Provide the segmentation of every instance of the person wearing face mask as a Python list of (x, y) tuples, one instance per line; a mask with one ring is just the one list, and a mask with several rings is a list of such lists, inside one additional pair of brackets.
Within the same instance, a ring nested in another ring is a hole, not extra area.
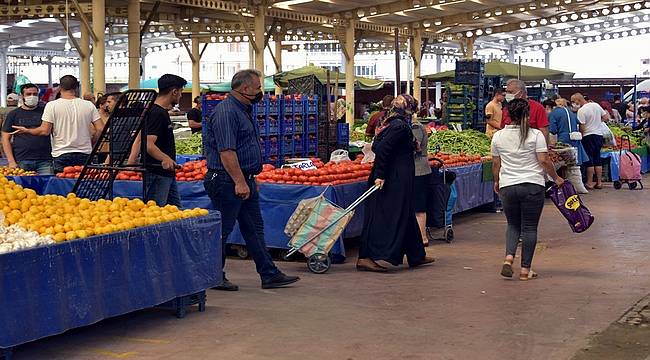
[(85, 165), (89, 155), (92, 151), (92, 143), (91, 124), (96, 134), (101, 134), (103, 127), (98, 111), (92, 103), (77, 97), (77, 91), (79, 87), (79, 81), (72, 75), (65, 75), (60, 80), (60, 98), (47, 103), (43, 111), (42, 122), (38, 128), (30, 128), (14, 125), (15, 134), (27, 134), (51, 138), (53, 165), (54, 173), (61, 173), (66, 166)]
[[(232, 91), (226, 99), (217, 105), (206, 123), (206, 127), (203, 131), (203, 143), (208, 169), (204, 182), (204, 186), (215, 208), (221, 212), (223, 249), (237, 221), (247, 247), (256, 265), (263, 289), (283, 287), (299, 281), (298, 277), (285, 275), (275, 265), (266, 247), (263, 220), (261, 214), (255, 176), (262, 171), (262, 153), (260, 143), (259, 127), (252, 115), (253, 106), (263, 98), (261, 83), (261, 74), (255, 70), (241, 70), (234, 75), (231, 82)], [(224, 272), (222, 284), (214, 290), (237, 291), (238, 287), (227, 279)], [(225, 266), (225, 250), (224, 250), (222, 260)]]
[[(599, 104), (588, 101), (581, 93), (576, 93), (571, 96), (571, 100), (574, 108), (577, 108), (577, 116), (582, 136), (581, 141), (589, 159), (585, 163), (587, 179), (585, 186), (588, 190), (597, 189), (602, 189), (602, 160), (600, 154), (604, 141), (602, 129), (603, 123), (610, 119), (608, 112), (602, 108)], [(594, 185), (594, 173), (596, 176), (596, 182)]]
[(38, 87), (33, 84), (26, 84), (21, 87), (22, 106), (9, 113), (2, 127), (2, 146), (7, 158), (9, 167), (13, 168), (17, 167), (27, 171), (35, 171), (40, 175), (53, 175), (50, 139), (48, 137), (36, 136), (28, 134), (14, 134), (14, 126), (22, 126), (28, 128), (37, 128), (41, 125), (44, 107), (39, 101), (38, 95), (39, 91)]
[[(541, 131), (545, 139), (547, 144), (549, 144), (549, 133), (548, 129), (549, 123), (548, 117), (544, 106), (536, 101), (528, 98), (525, 82), (517, 79), (510, 79), (506, 85), (505, 101), (508, 103), (515, 99), (523, 99), (528, 101), (529, 105), (529, 124), (530, 128), (537, 129)], [(501, 128), (505, 128), (505, 126), (511, 124), (511, 119), (509, 115), (507, 107), (504, 107)]]

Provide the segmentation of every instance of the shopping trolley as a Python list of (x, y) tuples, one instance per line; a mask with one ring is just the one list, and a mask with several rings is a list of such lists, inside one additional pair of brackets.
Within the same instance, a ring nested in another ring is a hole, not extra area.
[(453, 183), (456, 178), (455, 172), (447, 170), (445, 166), (444, 161), (438, 158), (432, 158), (431, 160), (438, 162), (439, 166), (433, 169), (432, 182), (430, 190), (432, 194), (431, 198), (432, 204), (428, 204), (426, 231), (429, 241), (436, 240), (442, 240), (450, 244), (454, 239), (454, 232), (452, 222), (453, 211), (457, 198), (457, 194)]
[(285, 256), (285, 260), (297, 252), (303, 253), (307, 258), (307, 267), (312, 273), (321, 274), (327, 272), (331, 265), (330, 251), (353, 216), (355, 208), (380, 187), (376, 185), (370, 188), (344, 210), (324, 197), (324, 193), (317, 197), (302, 200), (290, 218), (285, 228), (285, 234), (291, 237), (288, 244), (290, 248)]

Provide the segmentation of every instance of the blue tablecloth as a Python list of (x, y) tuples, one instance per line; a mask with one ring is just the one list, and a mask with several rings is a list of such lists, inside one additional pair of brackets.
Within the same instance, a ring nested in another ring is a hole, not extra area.
[(38, 195), (43, 195), (46, 187), (49, 181), (52, 176), (42, 176), (8, 176), (7, 178), (22, 186), (26, 188), (33, 189)]
[[(205, 191), (202, 181), (191, 181), (189, 182), (178, 182), (178, 186), (181, 197), (182, 208), (201, 208), (213, 210), (212, 204)], [(142, 182), (138, 181), (123, 181), (121, 180), (114, 183), (113, 189), (115, 197), (138, 198), (142, 198)], [(49, 194), (65, 195), (71, 192), (75, 183), (76, 179), (65, 179), (52, 177), (45, 188), (44, 193)]]
[(176, 159), (177, 164), (181, 165), (187, 162), (196, 160), (200, 160), (206, 158), (202, 155), (178, 155), (177, 154)]
[(494, 202), (493, 182), (483, 182), (483, 175), (482, 164), (474, 164), (466, 166), (451, 168), (450, 171), (456, 172), (457, 176), (455, 183), (458, 198), (454, 207), (454, 213), (459, 213), (465, 211)]
[[(607, 159), (608, 157), (610, 160), (610, 164), (609, 166), (611, 178), (612, 181), (618, 181), (620, 178), (619, 173), (620, 159), (620, 155), (618, 151), (614, 152), (601, 152), (601, 158)], [(648, 173), (650, 169), (650, 156), (641, 156), (641, 173)]]
[(215, 241), (221, 234), (221, 216), (216, 212), (207, 216), (151, 226), (118, 233), (99, 236), (0, 255), (0, 317), (0, 348), (8, 348), (75, 328), (92, 324), (104, 319), (155, 306), (178, 297), (196, 293), (219, 284), (222, 276), (221, 241)]

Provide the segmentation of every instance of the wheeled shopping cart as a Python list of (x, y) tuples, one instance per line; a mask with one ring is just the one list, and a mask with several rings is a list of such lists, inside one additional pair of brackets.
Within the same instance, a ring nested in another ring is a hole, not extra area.
[(331, 265), (330, 251), (353, 216), (355, 208), (379, 188), (378, 186), (373, 186), (345, 209), (338, 206), (330, 201), (322, 194), (317, 197), (302, 200), (290, 218), (285, 228), (285, 234), (291, 237), (289, 243), (290, 249), (286, 254), (285, 259), (297, 252), (303, 253), (307, 258), (307, 268), (314, 273), (319, 274), (327, 272)]

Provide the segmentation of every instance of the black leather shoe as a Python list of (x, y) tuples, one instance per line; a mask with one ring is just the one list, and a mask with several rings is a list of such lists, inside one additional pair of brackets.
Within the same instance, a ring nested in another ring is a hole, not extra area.
[(238, 285), (235, 284), (229, 281), (228, 279), (224, 279), (222, 284), (218, 286), (212, 288), (213, 290), (228, 291), (238, 291), (239, 289)]
[(291, 284), (296, 282), (301, 279), (297, 276), (289, 276), (281, 273), (268, 280), (262, 282), (262, 289), (267, 289), (280, 288)]

